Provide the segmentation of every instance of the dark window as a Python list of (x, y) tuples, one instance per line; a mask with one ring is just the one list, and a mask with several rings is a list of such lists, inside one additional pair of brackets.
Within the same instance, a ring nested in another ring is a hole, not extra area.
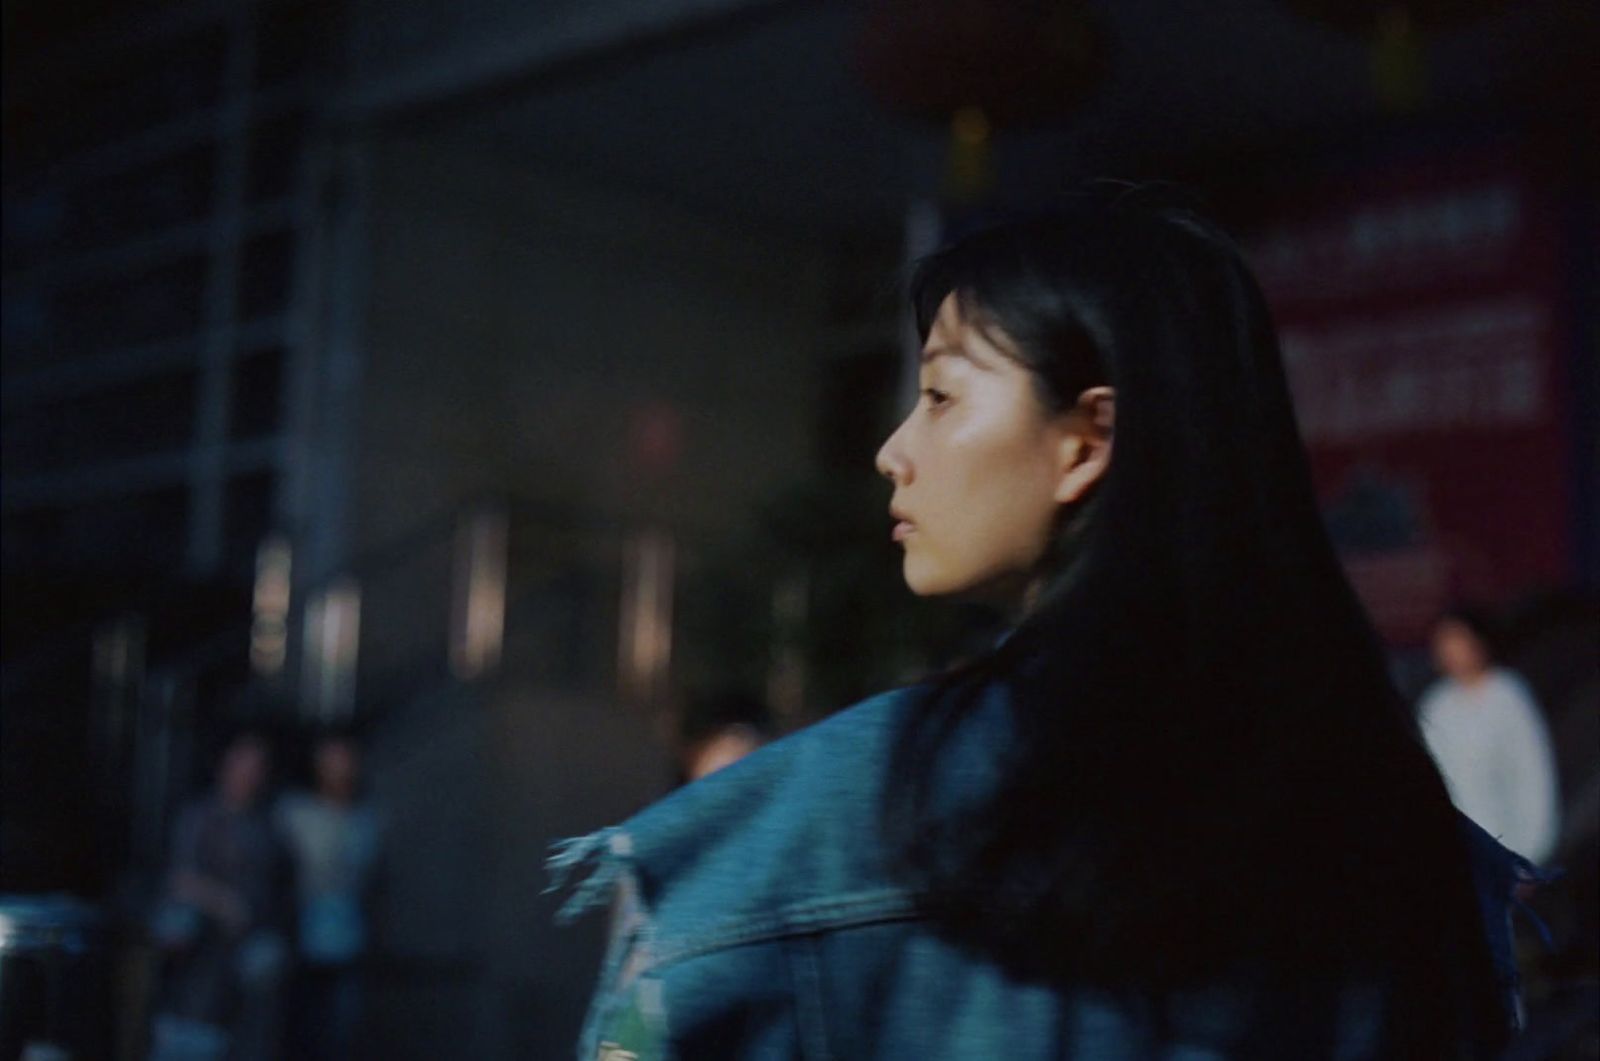
[(230, 575), (245, 581), (253, 577), (256, 552), (260, 543), (272, 528), (274, 521), (276, 477), (272, 472), (257, 472), (234, 477), (226, 484), (224, 506), (225, 568)]
[(60, 188), (36, 188), (25, 194), (7, 194), (4, 200), (4, 265), (7, 271), (41, 259), (56, 251), (68, 224), (69, 201)]
[(240, 319), (246, 320), (280, 313), (287, 303), (293, 263), (294, 240), (291, 232), (276, 232), (249, 240), (243, 249), (240, 270), (237, 313)]
[(203, 220), (210, 212), (214, 192), (216, 149), (208, 143), (172, 155), (151, 165), (84, 184), (68, 193), (67, 238), (74, 247), (105, 245)]
[(175, 486), (131, 495), (109, 497), (66, 508), (40, 509), (8, 514), (4, 525), (8, 539), (15, 532), (20, 540), (5, 544), (6, 564), (32, 569), (68, 569), (124, 573), (154, 571), (175, 572), (183, 563), (188, 519), (188, 493), (184, 487)]
[(49, 301), (38, 288), (18, 288), (0, 295), (0, 362), (8, 371), (42, 363), (48, 360), (50, 352), (48, 342), (50, 319)]
[(328, 42), (336, 37), (328, 23), (331, 5), (313, 0), (279, 0), (262, 6), (256, 57), (256, 81), (260, 87), (270, 87), (310, 75), (325, 61)]
[(7, 571), (27, 571), (45, 566), (47, 557), (61, 539), (64, 513), (58, 508), (41, 507), (5, 512), (0, 519), (0, 555)]
[(234, 365), (230, 434), (239, 441), (273, 434), (281, 426), (283, 411), (283, 386), (286, 356), (282, 348), (274, 347), (243, 358)]
[(205, 295), (206, 259), (196, 256), (133, 275), (88, 281), (63, 290), (54, 298), (47, 332), (58, 348), (58, 356), (94, 352), (123, 345), (193, 336), (200, 328)]
[(293, 192), (295, 179), (302, 153), (307, 121), (304, 113), (296, 111), (284, 114), (258, 124), (253, 128), (249, 154), (250, 164), (246, 192), (247, 202), (254, 203), (283, 199)]
[(7, 474), (36, 474), (141, 455), (181, 451), (190, 444), (194, 428), (197, 375), (192, 369), (153, 377), (21, 411), (5, 419), (0, 457)]
[(43, 70), (28, 84), (16, 110), (24, 125), (6, 145), (18, 151), (17, 162), (25, 169), (213, 106), (219, 98), (227, 45), (226, 30), (215, 25), (158, 46), (118, 51), (93, 64), (76, 64), (66, 71)]

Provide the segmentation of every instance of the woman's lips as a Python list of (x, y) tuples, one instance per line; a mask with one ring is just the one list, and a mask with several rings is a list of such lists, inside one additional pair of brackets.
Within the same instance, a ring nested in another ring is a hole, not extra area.
[(913, 524), (905, 520), (901, 520), (894, 525), (891, 534), (893, 542), (900, 542), (914, 532), (915, 528)]

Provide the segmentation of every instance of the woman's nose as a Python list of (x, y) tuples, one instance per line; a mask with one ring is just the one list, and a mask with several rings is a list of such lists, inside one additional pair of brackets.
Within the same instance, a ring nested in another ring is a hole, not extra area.
[(899, 441), (901, 432), (898, 428), (881, 446), (876, 456), (875, 466), (879, 473), (900, 487), (907, 486), (911, 478), (911, 464), (906, 458)]

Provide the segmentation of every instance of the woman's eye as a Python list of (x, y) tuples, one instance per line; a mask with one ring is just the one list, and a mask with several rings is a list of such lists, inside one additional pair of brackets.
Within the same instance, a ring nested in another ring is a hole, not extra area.
[(931, 410), (936, 410), (947, 404), (950, 398), (949, 393), (933, 387), (923, 388), (923, 394)]

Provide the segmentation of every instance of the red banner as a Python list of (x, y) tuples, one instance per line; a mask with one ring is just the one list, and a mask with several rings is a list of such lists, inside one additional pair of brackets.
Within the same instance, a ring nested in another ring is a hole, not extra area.
[(1355, 585), (1384, 636), (1399, 644), (1417, 644), (1438, 612), (1455, 599), (1495, 600), (1570, 577), (1569, 462), (1560, 307), (1559, 232), (1551, 206), (1526, 177), (1488, 159), (1380, 167), (1296, 191), (1297, 209), (1279, 211), (1246, 246), (1277, 319), (1292, 389), (1327, 522)]

